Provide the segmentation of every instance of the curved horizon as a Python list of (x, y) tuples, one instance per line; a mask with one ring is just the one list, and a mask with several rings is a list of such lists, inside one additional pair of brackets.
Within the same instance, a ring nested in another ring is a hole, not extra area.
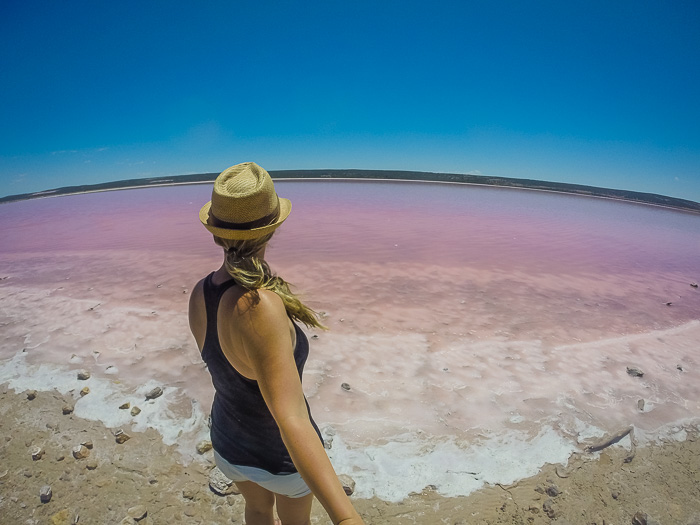
[[(329, 169), (325, 170), (270, 170), (271, 177), (275, 180), (296, 180), (319, 181), (345, 180), (444, 183), (474, 185), (540, 191), (610, 199), (700, 213), (700, 202), (659, 194), (624, 190), (579, 184), (561, 183), (532, 179), (520, 179), (482, 175), (415, 171), (383, 170)], [(190, 184), (212, 184), (218, 173), (202, 173), (196, 174), (119, 180), (101, 183), (53, 188), (25, 194), (11, 195), (0, 198), (0, 204), (25, 200), (87, 193)]]

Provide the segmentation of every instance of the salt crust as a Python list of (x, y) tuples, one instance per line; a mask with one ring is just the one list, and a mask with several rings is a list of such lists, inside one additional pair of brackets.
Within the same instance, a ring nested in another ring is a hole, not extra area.
[[(509, 484), (534, 475), (546, 464), (566, 464), (573, 453), (581, 449), (578, 441), (603, 434), (602, 430), (578, 420), (572, 423), (578, 432), (578, 438), (563, 436), (548, 424), (544, 424), (536, 435), (516, 430), (482, 434), (471, 443), (462, 443), (454, 437), (438, 438), (421, 433), (408, 432), (382, 444), (372, 444), (359, 447), (349, 446), (331, 425), (322, 430), (327, 437), (333, 436), (333, 443), (329, 455), (338, 473), (349, 474), (357, 483), (356, 495), (362, 498), (377, 497), (388, 502), (398, 502), (430, 485), (436, 486), (439, 494), (449, 497), (468, 495), (488, 484)], [(151, 427), (161, 434), (165, 445), (177, 444), (186, 464), (193, 459), (194, 444), (208, 436), (205, 415), (197, 401), (186, 397), (180, 389), (166, 386), (162, 397), (146, 401), (145, 394), (159, 384), (153, 380), (134, 388), (118, 381), (93, 376), (88, 381), (78, 381), (75, 370), (50, 364), (31, 365), (26, 363), (27, 353), (21, 351), (0, 365), (0, 382), (19, 392), (26, 390), (50, 391), (56, 390), (64, 394), (77, 391), (80, 385), (90, 385), (90, 395), (76, 399), (74, 414), (79, 417), (101, 422), (112, 429), (131, 424), (134, 431), (141, 432)], [(654, 437), (648, 432), (641, 435), (643, 441), (662, 440), (683, 441), (686, 437), (685, 427), (694, 426), (700, 430), (700, 422), (689, 420), (663, 426)], [(132, 418), (128, 411), (117, 409), (125, 400), (143, 409), (137, 418)], [(630, 447), (628, 437), (617, 446)]]

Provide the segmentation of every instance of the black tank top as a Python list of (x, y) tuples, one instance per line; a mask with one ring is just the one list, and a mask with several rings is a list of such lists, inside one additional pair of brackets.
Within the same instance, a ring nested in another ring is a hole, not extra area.
[[(219, 342), (217, 327), (217, 315), (219, 303), (224, 293), (236, 283), (232, 280), (216, 286), (212, 281), (213, 273), (205, 278), (203, 288), (207, 317), (207, 331), (201, 355), (212, 377), (215, 393), (211, 415), (211, 438), (214, 449), (229, 463), (263, 469), (273, 474), (285, 474), (297, 472), (281, 437), (279, 429), (262, 396), (257, 381), (246, 378), (237, 372), (224, 355)], [(294, 357), (300, 378), (309, 353), (309, 346), (307, 337), (297, 324), (293, 322), (296, 334)], [(309, 412), (309, 418), (321, 441), (321, 435)], [(305, 399), (308, 412), (309, 407)]]

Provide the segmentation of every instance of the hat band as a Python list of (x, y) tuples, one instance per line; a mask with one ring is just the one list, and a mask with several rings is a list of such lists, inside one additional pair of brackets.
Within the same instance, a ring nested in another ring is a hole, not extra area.
[(258, 219), (251, 221), (240, 223), (223, 221), (219, 219), (213, 214), (211, 208), (209, 211), (209, 224), (212, 226), (226, 229), (239, 230), (248, 230), (270, 225), (279, 217), (280, 208), (279, 199), (276, 207), (273, 212)]

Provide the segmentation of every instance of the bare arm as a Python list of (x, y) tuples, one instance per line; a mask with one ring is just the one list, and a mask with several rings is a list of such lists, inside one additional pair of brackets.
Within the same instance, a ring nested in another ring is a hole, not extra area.
[(304, 399), (303, 391), (294, 359), (287, 316), (280, 298), (272, 292), (259, 290), (260, 301), (254, 306), (241, 306), (242, 300), (235, 309), (237, 341), (231, 342), (244, 348), (266, 403), (277, 423), (283, 440), (297, 469), (312, 491), (327, 511), (334, 524), (353, 525), (363, 523), (344, 491), (310, 420)]

